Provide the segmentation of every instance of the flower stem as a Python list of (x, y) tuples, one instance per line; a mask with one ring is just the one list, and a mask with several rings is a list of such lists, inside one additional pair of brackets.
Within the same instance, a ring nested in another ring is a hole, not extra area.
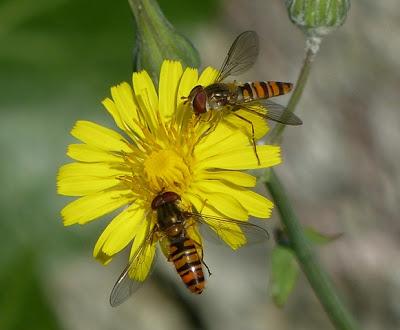
[[(296, 83), (295, 88), (289, 101), (286, 111), (289, 112), (294, 112), (299, 101), (301, 97), (306, 83), (308, 78), (313, 61), (319, 49), (319, 45), (322, 39), (316, 38), (309, 38), (307, 41), (307, 45), (306, 56), (303, 65)], [(267, 143), (274, 144), (280, 144), (282, 139), (282, 134), (286, 126), (278, 123), (271, 131), (267, 139)]]
[(308, 240), (305, 235), (303, 230), (290, 204), (285, 190), (278, 177), (271, 169), (266, 182), (266, 185), (272, 196), (275, 202), (281, 218), (282, 222), (286, 228), (291, 243), (300, 265), (318, 298), (336, 329), (345, 330), (353, 330), (359, 328), (352, 316), (346, 309), (337, 294), (334, 286), (327, 274), (321, 266)]
[[(354, 330), (359, 328), (356, 322), (344, 306), (336, 292), (335, 288), (328, 275), (321, 266), (301, 226), (297, 217), (292, 208), (285, 190), (274, 170), (271, 169), (266, 176), (266, 185), (274, 200), (280, 215), (281, 220), (287, 231), (294, 252), (302, 269), (305, 274), (315, 293), (336, 329), (345, 330)], [(294, 112), (301, 97), (310, 72), (313, 60), (318, 51), (321, 39), (317, 38), (308, 38), (307, 44), (306, 56), (294, 90), (290, 100), (288, 104), (287, 111)], [(271, 132), (268, 138), (270, 143), (276, 144), (280, 143), (285, 126), (278, 123)]]

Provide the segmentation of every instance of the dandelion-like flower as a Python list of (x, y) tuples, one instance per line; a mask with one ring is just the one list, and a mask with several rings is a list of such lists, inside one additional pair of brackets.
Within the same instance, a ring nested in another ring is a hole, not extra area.
[[(255, 186), (257, 179), (241, 170), (271, 167), (281, 162), (279, 146), (261, 145), (257, 147), (260, 165), (254, 152), (248, 128), (241, 120), (229, 115), (217, 125), (194, 118), (184, 99), (195, 85), (206, 86), (214, 81), (218, 71), (211, 68), (205, 69), (199, 77), (196, 69), (188, 68), (184, 71), (179, 61), (164, 61), (160, 73), (158, 94), (148, 74), (144, 71), (133, 74), (133, 88), (125, 82), (111, 88), (111, 98), (104, 99), (103, 104), (123, 134), (89, 121), (78, 121), (70, 133), (83, 143), (69, 145), (67, 153), (75, 162), (64, 165), (60, 168), (57, 180), (58, 192), (63, 195), (80, 197), (64, 207), (61, 214), (65, 225), (84, 224), (119, 209), (119, 214), (115, 216), (102, 233), (94, 248), (94, 257), (104, 264), (110, 262), (112, 257), (132, 242), (131, 259), (147, 234), (156, 225), (156, 213), (150, 206), (155, 197), (164, 191), (172, 191), (178, 194), (189, 211), (198, 210), (207, 215), (247, 221), (250, 216), (269, 218), (273, 205), (271, 201), (248, 189)], [(227, 231), (218, 231), (221, 238), (234, 249), (244, 244), (246, 239), (232, 235)], [(146, 255), (142, 273), (137, 275), (141, 281), (146, 277), (154, 255), (155, 242)], [(265, 134), (268, 128), (263, 120), (254, 115), (251, 119), (256, 129), (256, 139)]]

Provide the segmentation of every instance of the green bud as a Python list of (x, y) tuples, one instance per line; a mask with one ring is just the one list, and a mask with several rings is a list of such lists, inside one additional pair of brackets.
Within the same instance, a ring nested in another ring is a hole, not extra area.
[(169, 21), (164, 16), (156, 0), (129, 0), (130, 5), (137, 25), (136, 42), (134, 53), (134, 70), (146, 70), (150, 75), (154, 82), (157, 82), (161, 65), (164, 59), (179, 60), (186, 66), (194, 67), (198, 67), (200, 63), (199, 55), (197, 51), (188, 39), (176, 31)]
[(350, 0), (286, 0), (286, 8), (287, 6), (289, 16), (292, 22), (304, 31), (307, 35), (307, 37), (322, 37), (335, 30), (343, 24), (347, 16), (348, 11), (350, 7)]

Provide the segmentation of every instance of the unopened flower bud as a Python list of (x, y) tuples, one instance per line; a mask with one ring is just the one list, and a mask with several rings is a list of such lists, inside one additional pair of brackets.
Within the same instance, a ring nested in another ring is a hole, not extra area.
[(347, 16), (348, 11), (350, 7), (350, 0), (286, 0), (286, 6), (288, 10), (289, 17), (293, 23), (303, 30), (306, 33), (307, 37), (316, 38), (322, 37), (335, 30), (343, 24)]
[(129, 0), (136, 23), (137, 28), (136, 35), (136, 43), (134, 53), (134, 67), (135, 71), (146, 70), (157, 84), (161, 65), (164, 59), (177, 60), (181, 61), (183, 65), (197, 68), (200, 64), (199, 55), (197, 51), (188, 39), (176, 31), (169, 21), (165, 17), (160, 9), (156, 0)]

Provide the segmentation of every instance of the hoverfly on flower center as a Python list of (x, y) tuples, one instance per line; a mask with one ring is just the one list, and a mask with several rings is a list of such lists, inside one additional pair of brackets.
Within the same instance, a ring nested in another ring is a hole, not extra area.
[(166, 247), (168, 261), (172, 262), (178, 274), (190, 292), (197, 294), (201, 294), (205, 287), (205, 279), (203, 267), (203, 264), (211, 275), (208, 266), (204, 263), (202, 243), (197, 238), (193, 237), (194, 226), (200, 225), (205, 226), (209, 226), (217, 235), (221, 237), (223, 231), (230, 231), (230, 233), (237, 236), (246, 234), (253, 237), (264, 240), (269, 237), (266, 230), (256, 225), (247, 222), (231, 219), (207, 216), (199, 213), (184, 210), (181, 205), (181, 197), (177, 193), (170, 191), (164, 191), (157, 195), (151, 202), (151, 208), (156, 214), (156, 222), (153, 228), (148, 227), (148, 231), (144, 240), (130, 259), (130, 261), (116, 282), (112, 290), (110, 297), (110, 303), (113, 307), (117, 306), (123, 302), (140, 287), (143, 282), (136, 279), (149, 248), (158, 240)]

